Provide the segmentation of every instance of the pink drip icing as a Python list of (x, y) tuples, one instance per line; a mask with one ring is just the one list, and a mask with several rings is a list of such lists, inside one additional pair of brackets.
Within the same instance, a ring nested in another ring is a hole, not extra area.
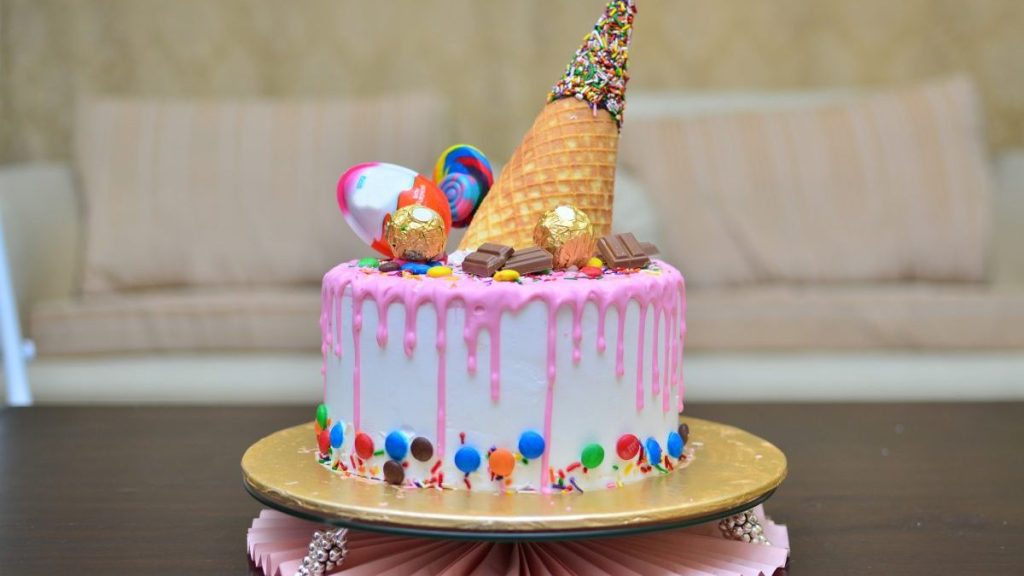
[(599, 307), (598, 332), (597, 337), (597, 348), (598, 352), (603, 354), (606, 349), (606, 343), (605, 332), (607, 311), (608, 307), (606, 303), (601, 303)]
[(445, 452), (446, 422), (446, 362), (447, 334), (447, 301), (444, 301), (443, 307), (440, 303), (435, 303), (437, 319), (437, 336), (436, 345), (438, 356), (437, 387), (437, 429), (436, 433), (437, 459), (443, 459)]
[[(321, 303), (321, 308), (320, 323), (321, 333), (325, 335), (329, 334), (328, 325), (328, 319), (327, 294), (329, 289), (326, 283), (322, 286)], [(326, 376), (327, 358), (328, 349), (325, 337), (322, 341), (321, 348), (322, 359), (321, 372), (323, 383), (323, 392), (322, 397), (324, 402), (326, 402), (326, 396), (327, 380)]]
[(647, 305), (642, 303), (640, 308), (639, 325), (639, 336), (637, 358), (636, 397), (636, 408), (638, 412), (643, 409), (645, 404), (643, 380), (643, 372), (645, 341), (645, 328), (647, 312)]
[(583, 303), (577, 302), (573, 309), (572, 339), (573, 343), (572, 355), (573, 363), (578, 365), (581, 360), (582, 320), (583, 307), (586, 301), (584, 298)]
[[(675, 269), (662, 265), (662, 274), (636, 274), (628, 277), (629, 282), (618, 282), (614, 276), (588, 284), (583, 292), (578, 282), (540, 282), (517, 285), (464, 280), (456, 286), (451, 283), (424, 279), (411, 286), (410, 280), (395, 276), (365, 274), (350, 264), (342, 264), (325, 275), (321, 318), (322, 350), (325, 361), (333, 343), (340, 354), (342, 322), (341, 307), (346, 290), (351, 288), (353, 349), (353, 424), (360, 429), (360, 394), (361, 378), (360, 337), (363, 299), (370, 298), (377, 304), (378, 316), (377, 343), (383, 347), (387, 345), (387, 311), (391, 303), (401, 300), (405, 309), (404, 351), (410, 357), (415, 350), (417, 338), (417, 311), (422, 304), (433, 303), (438, 318), (436, 339), (439, 359), (437, 388), (438, 410), (437, 451), (443, 454), (446, 420), (446, 324), (450, 304), (458, 300), (467, 311), (463, 334), (468, 350), (467, 370), (476, 370), (478, 334), (486, 329), (490, 337), (490, 395), (495, 403), (500, 397), (500, 342), (501, 318), (505, 312), (518, 312), (535, 299), (544, 302), (548, 310), (548, 350), (544, 434), (548, 447), (542, 459), (540, 489), (550, 491), (546, 477), (549, 466), (547, 454), (550, 450), (556, 370), (557, 312), (562, 304), (573, 304), (573, 362), (581, 361), (582, 313), (587, 302), (594, 299), (599, 307), (597, 349), (602, 354), (606, 348), (605, 328), (608, 309), (614, 306), (618, 314), (615, 372), (617, 378), (624, 375), (624, 339), (626, 306), (633, 299), (641, 305), (637, 384), (638, 408), (643, 408), (643, 385), (644, 329), (648, 304), (655, 307), (654, 367), (652, 391), (659, 394), (659, 380), (663, 375), (665, 384), (660, 389), (665, 410), (671, 387), (675, 387), (680, 410), (682, 406), (683, 386), (681, 357), (685, 330), (685, 289), (681, 275)], [(661, 314), (666, 315), (665, 374), (659, 374), (658, 328)], [(336, 315), (332, 326), (331, 317), (332, 310)]]
[(335, 309), (335, 330), (336, 334), (335, 339), (334, 353), (336, 357), (340, 358), (342, 354), (342, 304), (343, 292), (339, 290), (333, 298)]
[(492, 402), (498, 402), (500, 398), (500, 327), (490, 333), (490, 373), (491, 395)]
[(353, 338), (353, 424), (356, 431), (361, 431), (361, 357), (360, 334), (362, 326), (362, 297), (353, 294), (352, 300), (353, 304), (352, 336)]
[(651, 391), (652, 397), (657, 397), (660, 392), (660, 384), (659, 379), (660, 375), (659, 358), (659, 341), (660, 319), (663, 311), (661, 305), (656, 302), (654, 309), (653, 337), (652, 344), (652, 382)]
[(406, 296), (404, 301), (405, 311), (405, 332), (403, 342), (405, 354), (411, 358), (415, 349), (417, 338), (416, 334), (417, 316), (416, 311), (418, 307), (415, 301), (415, 294), (411, 290)]
[(557, 330), (557, 314), (558, 308), (549, 304), (548, 309), (547, 348), (547, 386), (545, 400), (543, 432), (545, 443), (545, 449), (542, 455), (539, 484), (541, 488), (541, 492), (545, 494), (550, 493), (551, 489), (547, 476), (550, 463), (549, 458), (551, 450), (551, 431), (553, 416), (553, 399), (556, 370)]
[(682, 359), (684, 351), (686, 328), (686, 324), (685, 315), (686, 311), (685, 284), (681, 282), (679, 286), (679, 334), (677, 338), (678, 348), (675, 358), (677, 364), (678, 374), (677, 397), (677, 412), (682, 413), (684, 409), (685, 383), (683, 372), (683, 366)]
[(386, 347), (388, 340), (388, 330), (387, 323), (388, 310), (390, 306), (390, 302), (385, 300), (378, 300), (377, 303), (378, 319), (376, 335), (376, 339), (379, 347), (384, 348)]
[(664, 359), (665, 364), (663, 373), (664, 377), (662, 397), (662, 405), (663, 413), (667, 413), (670, 409), (671, 393), (671, 386), (670, 379), (672, 367), (672, 351), (673, 347), (672, 340), (674, 337), (674, 329), (675, 323), (671, 321), (674, 317), (675, 306), (671, 306), (666, 312), (666, 320), (664, 330), (664, 344), (665, 348)]
[(616, 377), (620, 378), (625, 374), (624, 363), (624, 341), (625, 319), (625, 302), (616, 303), (616, 307), (618, 315), (618, 319), (616, 353), (616, 368), (615, 366)]

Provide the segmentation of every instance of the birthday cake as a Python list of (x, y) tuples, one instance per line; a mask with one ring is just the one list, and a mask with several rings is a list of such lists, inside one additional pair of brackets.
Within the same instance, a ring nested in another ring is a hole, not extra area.
[[(381, 163), (360, 164), (347, 171), (338, 183), (338, 202), (348, 224), (379, 254), (338, 265), (323, 278), (321, 315), (324, 398), (315, 415), (317, 461), (339, 475), (412, 488), (494, 491), (579, 492), (609, 488), (680, 470), (693, 456), (677, 417), (683, 406), (682, 354), (685, 331), (685, 286), (680, 271), (654, 257), (658, 249), (633, 233), (613, 233), (611, 210), (618, 138), (623, 116), (629, 44), (635, 7), (632, 1), (612, 0), (575, 54), (534, 124), (496, 180), (485, 156), (474, 147), (458, 144), (443, 153), (431, 179), (403, 167)], [(451, 227), (468, 227), (457, 252), (445, 251)]]

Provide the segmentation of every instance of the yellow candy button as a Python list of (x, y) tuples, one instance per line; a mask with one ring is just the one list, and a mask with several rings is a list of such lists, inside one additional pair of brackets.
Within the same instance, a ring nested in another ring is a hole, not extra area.
[(438, 278), (448, 276), (452, 274), (452, 268), (445, 266), (434, 266), (427, 271), (427, 275), (434, 278)]
[(604, 264), (600, 258), (596, 257), (591, 257), (587, 262), (586, 266), (598, 268), (603, 268)]
[(513, 282), (519, 279), (520, 275), (518, 271), (509, 269), (507, 270), (501, 270), (495, 273), (493, 277), (495, 281), (502, 282)]

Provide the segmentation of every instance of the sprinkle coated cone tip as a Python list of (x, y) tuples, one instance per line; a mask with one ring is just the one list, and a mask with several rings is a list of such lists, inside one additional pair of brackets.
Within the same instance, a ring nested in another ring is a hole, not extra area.
[(548, 101), (481, 205), (460, 245), (461, 250), (474, 249), (485, 242), (494, 242), (520, 248), (531, 246), (533, 228), (542, 213), (560, 204), (574, 205), (590, 217), (597, 237), (610, 233), (618, 139), (624, 106), (629, 46), (636, 9), (634, 0), (611, 0), (591, 32), (587, 35), (548, 96)]

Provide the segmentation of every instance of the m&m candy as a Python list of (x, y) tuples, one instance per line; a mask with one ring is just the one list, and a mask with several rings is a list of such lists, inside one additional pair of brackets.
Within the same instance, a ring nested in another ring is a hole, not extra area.
[(481, 457), (478, 451), (473, 447), (464, 445), (459, 448), (455, 455), (454, 460), (457, 469), (466, 474), (476, 471), (481, 466)]
[(585, 468), (591, 469), (596, 468), (603, 462), (605, 455), (603, 447), (600, 444), (592, 443), (585, 446), (581, 455), (581, 462)]
[(330, 445), (334, 448), (339, 448), (343, 444), (344, 440), (344, 432), (343, 427), (340, 422), (333, 425), (330, 430)]
[(666, 450), (669, 456), (677, 459), (682, 455), (685, 443), (679, 433), (675, 431), (669, 433), (666, 443)]
[(616, 444), (616, 454), (623, 460), (629, 460), (637, 456), (641, 447), (639, 438), (631, 434), (623, 434), (618, 440)]
[(518, 451), (524, 458), (533, 459), (540, 457), (543, 453), (545, 449), (545, 440), (539, 433), (529, 430), (521, 434), (518, 444)]
[(355, 451), (358, 456), (363, 459), (366, 460), (372, 457), (374, 453), (374, 443), (372, 438), (366, 433), (361, 432), (356, 435), (355, 442)]
[(328, 407), (322, 403), (317, 406), (316, 411), (316, 421), (320, 428), (326, 428), (327, 421), (328, 417)]
[(647, 452), (647, 456), (650, 463), (656, 465), (661, 463), (662, 455), (662, 450), (657, 441), (653, 437), (649, 437), (645, 442), (645, 448)]
[(322, 430), (317, 437), (319, 450), (322, 453), (328, 453), (330, 449), (330, 443), (329, 432), (326, 430)]
[(391, 459), (399, 461), (405, 458), (408, 452), (409, 444), (406, 435), (400, 431), (396, 430), (389, 433), (385, 439), (385, 451)]
[(414, 275), (420, 275), (425, 274), (429, 271), (430, 267), (428, 264), (416, 262), (409, 262), (401, 266), (402, 270)]
[(504, 477), (511, 474), (515, 466), (515, 456), (507, 449), (500, 448), (493, 451), (489, 456), (489, 463), (490, 471), (497, 476)]

